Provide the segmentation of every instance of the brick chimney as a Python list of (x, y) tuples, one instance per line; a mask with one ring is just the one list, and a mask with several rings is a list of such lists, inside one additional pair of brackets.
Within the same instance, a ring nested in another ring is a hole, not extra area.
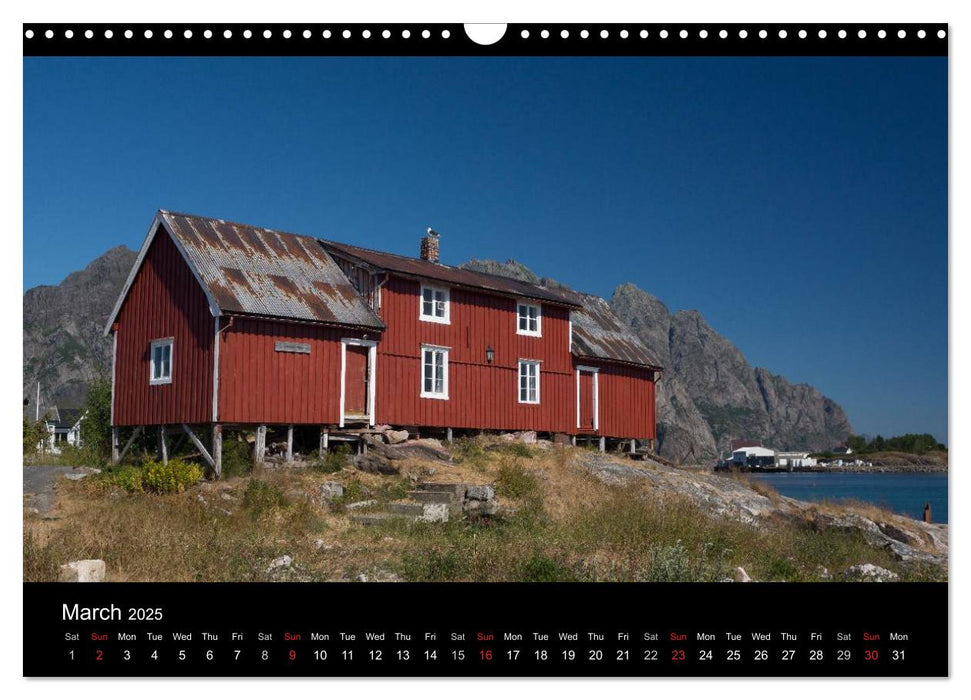
[(439, 263), (439, 234), (429, 227), (426, 235), (421, 239), (420, 250), (420, 258), (434, 263)]

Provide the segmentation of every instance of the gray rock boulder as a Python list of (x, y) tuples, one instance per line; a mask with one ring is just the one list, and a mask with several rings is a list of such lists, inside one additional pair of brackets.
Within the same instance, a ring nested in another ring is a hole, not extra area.
[(64, 582), (99, 582), (104, 581), (106, 574), (106, 566), (104, 561), (99, 559), (93, 559), (91, 560), (81, 560), (73, 561), (61, 566), (60, 573), (60, 580)]
[(895, 573), (882, 567), (869, 563), (851, 566), (842, 573), (843, 579), (876, 582), (887, 582), (899, 580), (899, 576)]
[(409, 437), (408, 431), (404, 430), (389, 430), (384, 433), (389, 444), (395, 445), (407, 441)]
[(495, 491), (494, 487), (487, 485), (470, 485), (466, 491), (466, 499), (478, 501), (491, 501), (495, 499)]
[(319, 487), (319, 494), (322, 501), (326, 502), (330, 502), (338, 498), (343, 497), (344, 493), (344, 488), (340, 483), (333, 481), (327, 481)]

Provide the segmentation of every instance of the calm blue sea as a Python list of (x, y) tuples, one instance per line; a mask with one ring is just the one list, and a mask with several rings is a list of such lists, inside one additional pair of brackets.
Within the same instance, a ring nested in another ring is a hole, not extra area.
[(782, 495), (806, 501), (837, 500), (857, 500), (874, 504), (917, 519), (922, 518), (925, 503), (931, 503), (933, 522), (947, 523), (947, 473), (819, 473), (801, 472), (797, 473), (781, 473), (751, 474), (751, 476), (772, 486)]

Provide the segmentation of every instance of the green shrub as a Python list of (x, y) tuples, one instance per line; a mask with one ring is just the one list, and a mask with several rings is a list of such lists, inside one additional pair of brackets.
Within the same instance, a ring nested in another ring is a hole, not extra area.
[(32, 455), (37, 453), (39, 444), (49, 436), (43, 421), (29, 421), (25, 416), (23, 419), (23, 451), (24, 455)]
[(497, 488), (500, 494), (512, 498), (528, 499), (537, 495), (539, 491), (538, 483), (533, 475), (519, 463), (501, 465), (498, 473)]
[(310, 465), (310, 469), (319, 473), (330, 474), (338, 472), (345, 468), (350, 451), (349, 445), (340, 445), (333, 450), (326, 453), (323, 458), (318, 458), (312, 461)]
[(243, 505), (250, 510), (255, 518), (273, 509), (283, 507), (288, 503), (280, 489), (262, 480), (252, 479), (247, 485), (243, 498)]
[(575, 580), (573, 573), (568, 567), (553, 559), (539, 555), (535, 555), (523, 563), (519, 580), (526, 582), (558, 582)]
[(162, 493), (182, 492), (199, 481), (203, 476), (202, 469), (195, 464), (178, 459), (171, 459), (167, 465), (161, 462), (148, 462), (143, 471), (143, 484), (146, 490)]
[(143, 480), (143, 474), (141, 469), (128, 466), (113, 472), (104, 472), (103, 481), (110, 485), (119, 487), (131, 493), (144, 491)]
[(221, 476), (225, 477), (244, 476), (250, 473), (253, 468), (253, 458), (248, 443), (235, 437), (224, 436), (222, 452)]

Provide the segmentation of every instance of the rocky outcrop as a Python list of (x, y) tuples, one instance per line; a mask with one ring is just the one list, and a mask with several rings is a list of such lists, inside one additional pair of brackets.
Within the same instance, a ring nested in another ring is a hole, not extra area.
[(948, 525), (930, 524), (901, 516), (872, 519), (850, 509), (833, 514), (821, 513), (817, 505), (771, 493), (767, 495), (753, 489), (748, 483), (709, 472), (693, 471), (656, 464), (649, 468), (635, 467), (628, 461), (607, 454), (589, 453), (579, 456), (577, 463), (607, 485), (620, 486), (637, 482), (647, 483), (658, 492), (689, 499), (716, 517), (729, 518), (755, 526), (780, 518), (796, 522), (819, 531), (830, 530), (859, 533), (871, 545), (888, 550), (895, 560), (905, 564), (916, 563), (946, 567), (948, 554)]
[(23, 392), (30, 402), (27, 411), (30, 418), (34, 418), (37, 382), (41, 382), (41, 415), (55, 407), (79, 406), (84, 402), (86, 385), (89, 381), (100, 376), (110, 376), (112, 346), (109, 338), (103, 337), (104, 326), (135, 260), (136, 253), (124, 246), (117, 246), (93, 261), (82, 270), (69, 274), (59, 285), (39, 286), (26, 291), (23, 300)]

